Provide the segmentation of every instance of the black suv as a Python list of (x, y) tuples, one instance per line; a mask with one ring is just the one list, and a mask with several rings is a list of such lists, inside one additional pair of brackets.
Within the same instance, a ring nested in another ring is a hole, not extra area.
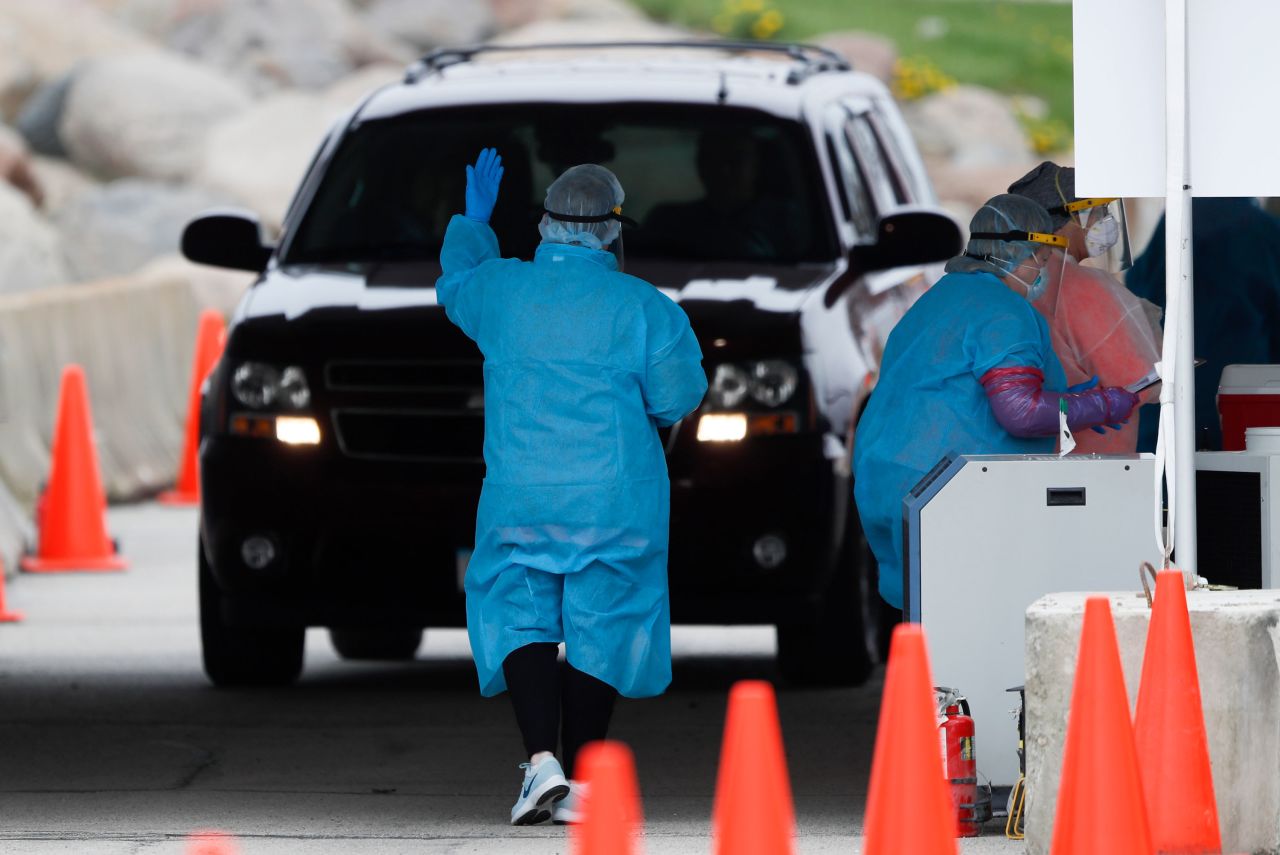
[(463, 625), (462, 585), (481, 482), (484, 403), (481, 355), (437, 305), (433, 286), (445, 224), (463, 205), (464, 167), (484, 145), (501, 151), (507, 174), (492, 222), (505, 256), (532, 257), (544, 189), (561, 170), (580, 162), (604, 163), (618, 175), (627, 193), (625, 213), (641, 226), (625, 234), (625, 268), (681, 302), (702, 344), (711, 389), (700, 410), (664, 433), (672, 486), (670, 581), (673, 621), (689, 623), (776, 624), (781, 671), (795, 683), (859, 683), (875, 663), (882, 633), (874, 567), (852, 505), (848, 449), (890, 328), (926, 285), (921, 265), (954, 255), (962, 239), (954, 221), (939, 211), (912, 141), (885, 87), (823, 50), (802, 46), (694, 42), (677, 45), (561, 45), (556, 51), (486, 48), (438, 52), (409, 68), (404, 81), (370, 94), (327, 135), (303, 180), (274, 247), (264, 244), (257, 218), (241, 212), (211, 212), (187, 225), (182, 250), (193, 261), (261, 272), (234, 314), (224, 355), (205, 388), (201, 448), (200, 598), (205, 670), (217, 685), (287, 683), (300, 674), (305, 627), (328, 626), (338, 653), (349, 658), (411, 658), (426, 627)]

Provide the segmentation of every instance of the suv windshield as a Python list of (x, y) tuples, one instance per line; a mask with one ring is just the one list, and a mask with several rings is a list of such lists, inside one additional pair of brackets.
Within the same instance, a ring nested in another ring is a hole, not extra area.
[(803, 124), (744, 109), (698, 106), (521, 104), (430, 110), (360, 123), (345, 137), (287, 251), (287, 263), (436, 260), (450, 216), (464, 208), (465, 167), (485, 145), (497, 147), (506, 168), (499, 201), (492, 219), (504, 256), (530, 258), (540, 239), (537, 229), (546, 187), (562, 170), (579, 163), (599, 163), (615, 171), (625, 190), (624, 213), (641, 227), (623, 230), (627, 258), (790, 264), (830, 260), (836, 256), (836, 241), (812, 145)]

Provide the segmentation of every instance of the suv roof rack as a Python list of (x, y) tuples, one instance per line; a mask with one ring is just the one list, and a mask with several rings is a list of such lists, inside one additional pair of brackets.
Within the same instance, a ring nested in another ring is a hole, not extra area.
[(481, 54), (560, 50), (659, 49), (704, 49), (735, 53), (764, 52), (783, 54), (800, 63), (801, 67), (792, 71), (788, 78), (788, 84), (797, 84), (812, 74), (830, 71), (849, 71), (852, 65), (842, 56), (830, 48), (806, 43), (770, 42), (747, 40), (688, 39), (672, 41), (617, 41), (533, 44), (529, 45), (502, 45), (486, 44), (436, 49), (408, 67), (403, 82), (411, 84), (451, 66), (469, 62)]

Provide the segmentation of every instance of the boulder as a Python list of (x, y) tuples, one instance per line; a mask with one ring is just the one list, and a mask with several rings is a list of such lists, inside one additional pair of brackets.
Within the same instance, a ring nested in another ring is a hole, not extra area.
[(962, 85), (902, 104), (903, 113), (924, 158), (942, 161), (958, 168), (995, 167), (1010, 163), (1022, 163), (1034, 160), (1034, 153), (1008, 98), (982, 87)]
[(68, 273), (63, 260), (60, 239), (54, 228), (39, 215), (26, 195), (5, 183), (0, 183), (0, 294), (34, 290), (69, 281)]
[(386, 63), (375, 63), (364, 67), (325, 90), (324, 97), (336, 108), (342, 109), (353, 107), (367, 95), (382, 86), (400, 81), (404, 75), (405, 69), (403, 65)]
[(212, 71), (180, 57), (155, 53), (95, 60), (80, 67), (71, 83), (58, 133), (75, 163), (104, 178), (139, 176), (176, 181), (188, 177), (199, 162), (206, 135), (215, 123), (246, 108), (250, 101), (241, 88)]
[(182, 230), (190, 219), (204, 210), (233, 204), (227, 197), (201, 190), (148, 179), (123, 179), (95, 187), (80, 195), (64, 207), (56, 221), (64, 240), (64, 253), (71, 273), (76, 281), (98, 279), (131, 273), (154, 259), (177, 251)]
[(0, 125), (0, 178), (27, 196), (33, 206), (40, 207), (43, 201), (43, 191), (36, 175), (29, 151), (21, 135), (6, 126)]
[(898, 55), (896, 44), (891, 40), (882, 36), (860, 31), (841, 31), (827, 34), (814, 38), (812, 42), (835, 51), (849, 61), (856, 70), (868, 73), (880, 80), (887, 85), (892, 82)]
[[(581, 19), (541, 20), (503, 34), (491, 40), (495, 44), (518, 45), (545, 43), (568, 43), (602, 41), (668, 41), (688, 38), (690, 34), (679, 28), (648, 21), (626, 18)], [(565, 57), (582, 57), (582, 52), (564, 52)], [(551, 58), (555, 55), (550, 52), (538, 52), (538, 57)]]
[(34, 151), (50, 156), (64, 158), (69, 156), (60, 136), (60, 125), (74, 71), (43, 84), (25, 103), (16, 118), (15, 125)]
[(65, 160), (37, 155), (33, 159), (33, 169), (44, 196), (42, 208), (44, 215), (52, 221), (56, 221), (61, 213), (73, 200), (97, 186), (95, 181)]
[(454, 0), (375, 0), (368, 8), (365, 19), (373, 31), (409, 44), (422, 52), (439, 46), (470, 44), (482, 41), (496, 31), (497, 23), (493, 10), (488, 3), (480, 2), (459, 3)]
[(567, 20), (596, 20), (645, 22), (650, 20), (641, 10), (626, 0), (547, 0), (547, 16)]
[(553, 8), (556, 4), (555, 0), (491, 0), (490, 4), (492, 8), (498, 30), (502, 32), (524, 26), (538, 20), (549, 17), (553, 14)]
[(250, 109), (219, 124), (210, 133), (195, 180), (215, 192), (231, 196), (260, 215), (269, 228), (278, 227), (305, 170), (327, 131), (342, 114), (344, 108), (321, 96), (301, 93), (281, 93), (267, 98)]
[(88, 58), (135, 53), (149, 48), (148, 43), (137, 34), (115, 22), (104, 12), (85, 0), (4, 0), (0, 5), (0, 109), (7, 118), (15, 117), (26, 99), (42, 85), (65, 74), (78, 63)]
[[(322, 88), (340, 79), (362, 64), (380, 60), (406, 62), (413, 54), (390, 40), (378, 38), (344, 0), (204, 0), (198, 3), (184, 2), (168, 20), (166, 32), (160, 34), (167, 45), (239, 77), (254, 91), (261, 93), (289, 87)], [(471, 3), (455, 4), (454, 14), (465, 14)]]

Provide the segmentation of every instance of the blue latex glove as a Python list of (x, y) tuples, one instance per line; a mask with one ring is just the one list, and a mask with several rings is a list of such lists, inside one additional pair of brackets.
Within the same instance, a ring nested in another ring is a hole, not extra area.
[(1090, 429), (1097, 433), (1105, 435), (1107, 427), (1108, 428), (1116, 432), (1128, 423), (1128, 418), (1118, 423), (1095, 426)]
[(1076, 394), (1087, 391), (1096, 387), (1099, 382), (1099, 376), (1095, 375), (1088, 380), (1069, 387), (1066, 392), (1070, 394)]
[(500, 183), (504, 172), (501, 159), (494, 148), (484, 148), (480, 153), (474, 166), (468, 165), (466, 169), (465, 217), (484, 223), (488, 223), (496, 204)]

